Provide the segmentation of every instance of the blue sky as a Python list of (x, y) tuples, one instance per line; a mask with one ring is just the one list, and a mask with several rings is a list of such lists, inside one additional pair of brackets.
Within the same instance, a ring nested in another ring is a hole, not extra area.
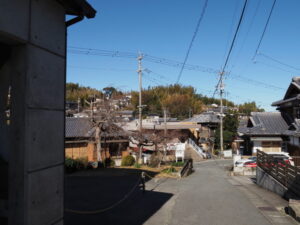
[[(129, 0), (125, 1), (119, 0), (102, 1), (98, 0), (90, 0), (91, 5), (98, 11), (96, 18), (89, 20), (85, 20), (68, 28), (68, 46), (136, 53), (140, 51), (143, 53), (159, 57), (183, 62), (185, 55), (205, 0)], [(300, 75), (299, 63), (300, 51), (300, 16), (299, 12), (300, 4), (299, 0), (278, 0), (269, 25), (259, 50), (260, 54), (253, 61), (253, 56), (264, 27), (273, 0), (248, 0), (245, 16), (239, 33), (226, 71), (230, 72), (225, 81), (225, 87), (228, 92), (228, 98), (236, 103), (254, 100), (268, 111), (275, 111), (270, 105), (273, 101), (281, 99), (293, 76)], [(187, 63), (220, 70), (224, 63), (244, 1), (240, 0), (209, 0), (207, 9), (194, 43)], [(114, 86), (123, 91), (138, 90), (137, 61), (134, 59), (72, 54), (68, 54), (67, 80), (99, 89), (109, 86)], [(156, 73), (144, 73), (143, 87), (175, 83), (180, 70), (181, 69), (143, 61), (143, 67)], [(198, 92), (211, 97), (217, 82), (218, 74), (213, 74), (202, 71), (184, 70), (180, 82), (181, 84), (194, 86)], [(285, 66), (267, 57), (271, 57), (294, 67)], [(280, 88), (273, 88), (269, 85), (275, 86)]]

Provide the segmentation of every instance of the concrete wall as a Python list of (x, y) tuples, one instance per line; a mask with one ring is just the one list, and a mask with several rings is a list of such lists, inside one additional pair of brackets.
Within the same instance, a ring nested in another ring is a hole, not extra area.
[(283, 197), (286, 194), (287, 190), (284, 186), (277, 181), (271, 176), (265, 172), (261, 168), (257, 167), (256, 174), (256, 179), (257, 185), (258, 185), (279, 195)]
[[(9, 225), (38, 225), (63, 224), (63, 216), (64, 208), (63, 204), (64, 154), (64, 109), (65, 59), (66, 36), (65, 27), (65, 13), (63, 8), (57, 1), (49, 0), (2, 0), (0, 6), (0, 42), (10, 43), (13, 47), (11, 60), (5, 65), (6, 69), (0, 71), (0, 80), (8, 78), (12, 88), (12, 111), (11, 124), (8, 132), (1, 129), (1, 135), (9, 135), (9, 172), (10, 179), (9, 200)], [(4, 95), (1, 88), (1, 95)]]

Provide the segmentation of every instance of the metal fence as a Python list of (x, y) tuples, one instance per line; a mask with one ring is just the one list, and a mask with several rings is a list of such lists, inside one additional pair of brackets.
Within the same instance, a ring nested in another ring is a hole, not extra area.
[(181, 170), (180, 171), (180, 177), (185, 177), (192, 173), (193, 169), (193, 160), (191, 159), (187, 159), (189, 160), (186, 160)]
[(202, 148), (197, 145), (191, 138), (188, 138), (187, 143), (191, 145), (197, 152), (198, 154), (204, 158), (206, 158), (206, 156)]
[(261, 151), (257, 151), (257, 165), (266, 172), (283, 185), (290, 190), (299, 195), (300, 195), (300, 167), (294, 166), (291, 165), (283, 161), (279, 161), (277, 160), (272, 156), (265, 153)]

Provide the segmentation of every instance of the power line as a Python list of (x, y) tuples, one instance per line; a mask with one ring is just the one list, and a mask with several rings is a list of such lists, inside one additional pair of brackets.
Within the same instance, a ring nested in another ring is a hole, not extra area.
[(241, 23), (243, 19), (244, 15), (248, 0), (245, 0), (245, 1), (241, 15), (239, 19), (239, 20), (234, 36), (228, 53), (223, 67), (221, 71), (221, 73), (224, 73), (228, 63), (233, 47), (234, 46), (237, 35), (240, 28)]
[(121, 69), (113, 68), (97, 67), (91, 67), (79, 66), (69, 65), (66, 67), (74, 69), (90, 70), (96, 70), (111, 71), (126, 72), (132, 72), (136, 70), (131, 69)]
[(216, 87), (215, 91), (213, 95), (213, 99), (218, 89), (222, 92), (221, 88), (224, 88), (220, 86), (224, 85), (223, 84), (223, 78), (225, 71), (226, 68), (231, 54), (232, 50), (234, 46), (237, 35), (240, 28), (241, 23), (243, 19), (244, 15), (248, 0), (245, 0), (244, 4), (239, 20), (234, 36), (228, 53), (224, 64), (220, 74), (220, 77)]
[(261, 36), (257, 47), (255, 51), (255, 53), (252, 59), (254, 61), (258, 53), (258, 51), (262, 42), (263, 39), (268, 26), (270, 21), (270, 19), (272, 15), (276, 2), (276, 0), (273, 0), (272, 8), (271, 9), (268, 16), (266, 23), (264, 27), (264, 29)]
[[(226, 50), (228, 45), (229, 45), (230, 41), (230, 37), (234, 27), (234, 23), (236, 15), (237, 15), (238, 9), (239, 4), (237, 4), (241, 1), (237, 0), (236, 3), (234, 10), (234, 14), (232, 16), (230, 28), (226, 39), (227, 39), (225, 47)], [(226, 54), (226, 51), (225, 51), (223, 57), (225, 61)]]
[[(249, 36), (249, 32), (250, 32), (253, 26), (254, 22), (255, 19), (258, 12), (258, 10), (261, 4), (262, 0), (259, 0), (255, 8), (255, 10), (253, 16), (252, 16), (250, 21), (251, 21), (247, 31), (245, 35), (245, 37), (241, 45), (241, 46), (237, 52), (235, 59), (238, 59), (244, 47), (245, 43)], [(232, 69), (234, 66), (231, 67), (231, 68)]]
[[(290, 70), (284, 69), (278, 66), (273, 65), (268, 63), (259, 61), (255, 61), (256, 64), (261, 64), (268, 67), (282, 71), (292, 74), (296, 73)], [(282, 90), (285, 90), (283, 87)]]
[[(68, 52), (72, 54), (77, 54), (91, 56), (97, 56), (123, 58), (134, 59), (134, 60), (139, 56), (135, 53), (110, 50), (105, 50), (88, 48), (70, 47), (69, 46), (68, 51)], [(143, 60), (149, 62), (168, 66), (178, 68), (178, 67), (182, 67), (183, 63), (178, 61), (168, 59), (149, 55), (147, 54), (143, 54)], [(236, 78), (241, 81), (249, 83), (250, 80), (252, 82), (250, 83), (255, 83), (257, 85), (262, 85), (260, 86), (271, 88), (275, 90), (282, 89), (281, 87), (277, 87), (273, 85), (250, 79), (249, 78), (234, 74), (235, 73), (225, 73), (224, 71), (224, 74), (230, 74), (231, 78)], [(218, 74), (219, 70), (212, 68), (197, 65), (185, 64), (183, 68), (187, 70), (200, 71), (205, 73), (214, 74)]]
[(198, 21), (194, 32), (190, 43), (186, 54), (181, 68), (178, 76), (177, 79), (176, 83), (179, 83), (179, 81), (182, 75), (183, 71), (184, 68), (189, 56), (193, 43), (196, 37), (199, 30), (200, 25), (204, 16), (207, 6), (208, 2), (208, 0), (205, 0), (204, 6), (203, 6), (201, 14)]
[(260, 52), (258, 55), (262, 56), (272, 61), (284, 66), (295, 70), (300, 71), (300, 68), (295, 67), (279, 60), (274, 58), (270, 56)]

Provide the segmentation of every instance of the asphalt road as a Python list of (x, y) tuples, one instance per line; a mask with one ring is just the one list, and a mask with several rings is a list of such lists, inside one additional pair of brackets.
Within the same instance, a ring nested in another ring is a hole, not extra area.
[[(233, 180), (226, 171), (226, 166), (232, 162), (224, 161), (211, 161), (198, 164), (195, 165), (195, 172), (190, 176), (180, 181), (170, 180), (158, 186), (155, 190), (159, 192), (164, 192), (168, 191), (173, 193), (173, 197), (155, 214), (146, 221), (145, 225), (155, 225), (159, 224), (170, 225), (258, 225), (283, 224), (296, 224), (289, 217), (278, 211), (256, 194), (258, 192), (264, 196), (267, 191), (258, 187), (251, 196), (250, 193), (254, 190), (247, 190), (247, 184), (242, 191), (243, 184)], [(279, 198), (272, 193), (268, 193), (272, 199), (277, 199), (281, 204), (285, 204)], [(267, 213), (260, 209), (269, 210)]]
[[(216, 161), (212, 160), (193, 165), (196, 171), (188, 177), (178, 180), (169, 178), (153, 179), (146, 183), (146, 192), (144, 193), (138, 188), (124, 201), (111, 209), (101, 213), (93, 214), (75, 214), (66, 212), (65, 217), (65, 225), (97, 225), (101, 224), (110, 225), (209, 225), (279, 225), (295, 224), (292, 219), (278, 209), (285, 206), (286, 202), (282, 199), (274, 194), (256, 186), (248, 177), (229, 177), (225, 167), (232, 162), (224, 160)], [(139, 171), (132, 173), (118, 169), (110, 171), (112, 173), (92, 171), (91, 174), (81, 174), (74, 176), (69, 176), (66, 181), (66, 208), (77, 209), (87, 211), (106, 208), (126, 195), (138, 178)]]

